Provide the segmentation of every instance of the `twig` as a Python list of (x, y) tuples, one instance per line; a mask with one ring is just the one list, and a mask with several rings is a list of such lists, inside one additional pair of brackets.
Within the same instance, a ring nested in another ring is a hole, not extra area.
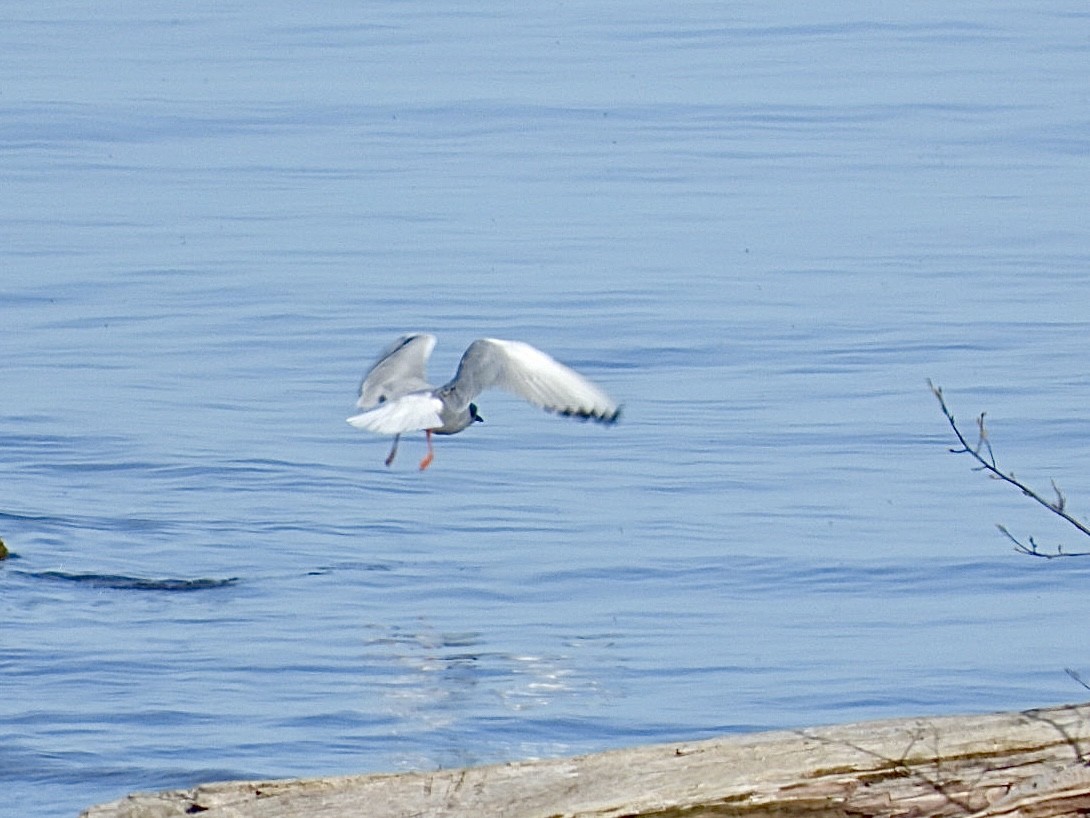
[(1083, 687), (1090, 690), (1090, 685), (1083, 679), (1079, 673), (1074, 670), (1066, 667), (1064, 670), (1067, 675)]
[[(936, 387), (929, 378), (928, 386), (939, 402), (942, 411), (960, 444), (960, 448), (949, 449), (954, 454), (969, 454), (979, 465), (976, 470), (985, 470), (992, 477), (1014, 486), (1027, 496), (1068, 522), (1085, 535), (1090, 537), (1090, 527), (1066, 512), (1066, 498), (1053, 479), (1050, 484), (1057, 498), (1051, 502), (1016, 478), (1013, 472), (1005, 473), (999, 469), (989, 439), (985, 421), (985, 413), (981, 413), (977, 419), (978, 440), (975, 446), (971, 446), (959, 428), (945, 401), (941, 387)], [(1013, 536), (1004, 526), (998, 525), (998, 529), (1015, 544), (1015, 550), (1023, 554), (1050, 559), (1058, 557), (1090, 556), (1090, 552), (1065, 552), (1060, 545), (1053, 553), (1041, 551), (1032, 536), (1025, 545)]]
[(1042, 551), (1038, 544), (1032, 536), (1028, 538), (1028, 545), (1015, 538), (1005, 526), (997, 523), (996, 528), (1013, 543), (1017, 552), (1030, 556), (1040, 557), (1046, 559), (1051, 559), (1061, 557), (1084, 556), (1090, 556), (1090, 552), (1065, 552), (1062, 545), (1056, 546), (1056, 550), (1052, 552)]

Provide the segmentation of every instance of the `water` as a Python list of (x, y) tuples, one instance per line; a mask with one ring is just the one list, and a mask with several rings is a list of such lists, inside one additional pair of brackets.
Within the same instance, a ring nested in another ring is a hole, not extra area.
[[(809, 4), (804, 7), (563, 3), (514, 11), (494, 4), (230, 5), (15, 3), (0, 34), (0, 220), (3, 492), (0, 535), (15, 555), (0, 566), (0, 772), (13, 816), (65, 816), (125, 793), (222, 779), (425, 769), (858, 719), (1032, 707), (1082, 699), (1065, 666), (1087, 673), (1086, 596), (1090, 562), (1020, 557), (993, 527), (1086, 551), (1073, 530), (947, 452), (952, 440), (924, 379), (939, 382), (965, 428), (985, 409), (1000, 464), (1047, 492), (1054, 477), (1078, 514), (1090, 506), (1087, 355), (1088, 15), (1080, 4)], [(551, 418), (499, 393), (480, 400), (486, 425), (438, 442), (436, 464), (418, 474), (422, 440), (406, 438), (394, 469), (381, 465), (389, 443), (344, 425), (362, 369), (398, 333), (422, 328), (440, 335), (431, 370), (441, 380), (476, 336), (524, 338), (586, 372), (626, 403), (625, 419), (611, 430)]]

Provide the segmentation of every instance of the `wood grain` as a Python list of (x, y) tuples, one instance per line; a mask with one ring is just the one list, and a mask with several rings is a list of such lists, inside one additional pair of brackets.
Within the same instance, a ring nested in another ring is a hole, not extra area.
[(171, 818), (196, 815), (209, 818), (400, 818), (407, 816), (558, 818), (750, 816), (1027, 816), (1031, 818), (1084, 815), (1090, 810), (1090, 703), (1045, 709), (984, 715), (889, 720), (623, 749), (572, 758), (521, 762), (452, 770), (276, 781), (213, 783), (182, 791), (131, 795), (119, 801), (85, 810), (82, 818)]

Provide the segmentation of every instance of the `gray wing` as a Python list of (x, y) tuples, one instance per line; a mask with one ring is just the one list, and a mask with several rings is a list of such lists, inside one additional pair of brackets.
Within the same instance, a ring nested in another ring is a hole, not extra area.
[(458, 403), (466, 405), (481, 392), (490, 388), (499, 388), (518, 396), (547, 411), (607, 423), (614, 423), (620, 415), (620, 406), (598, 386), (537, 348), (523, 342), (492, 339), (479, 339), (471, 344), (462, 357), (455, 378), (441, 390), (456, 397)]
[(421, 333), (403, 336), (384, 350), (365, 375), (360, 385), (357, 406), (362, 409), (366, 409), (417, 390), (432, 388), (426, 380), (426, 364), (437, 340), (434, 335)]

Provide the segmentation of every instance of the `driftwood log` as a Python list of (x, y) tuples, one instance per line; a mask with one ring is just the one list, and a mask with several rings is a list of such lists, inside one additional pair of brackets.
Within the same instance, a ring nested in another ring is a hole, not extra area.
[(1023, 816), (1030, 817), (1086, 815), (1090, 810), (1090, 704), (991, 715), (887, 720), (824, 728), (783, 731), (617, 750), (572, 758), (520, 762), (452, 770), (276, 781), (213, 783), (187, 790), (131, 795), (119, 801), (86, 810), (82, 818), (170, 818), (199, 815), (203, 818), (403, 818), (410, 816), (554, 818), (644, 816), (648, 818), (698, 818), (702, 816)]

